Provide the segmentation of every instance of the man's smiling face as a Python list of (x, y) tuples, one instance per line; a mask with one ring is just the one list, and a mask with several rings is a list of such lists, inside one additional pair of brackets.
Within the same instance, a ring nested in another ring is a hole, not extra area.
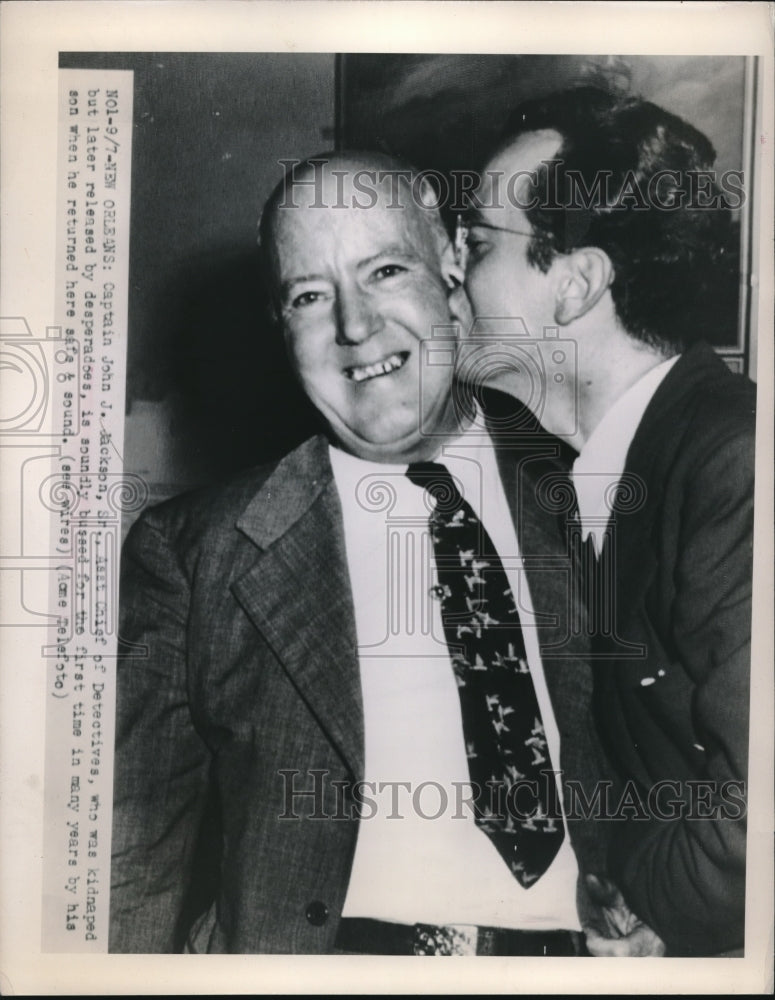
[[(370, 198), (352, 189), (353, 171), (369, 168), (368, 163), (329, 164), (323, 186), (324, 207), (313, 207), (317, 192), (303, 185), (293, 190), (294, 207), (277, 209), (273, 226), (275, 279), (278, 283), (283, 330), (291, 361), (309, 398), (324, 417), (335, 439), (346, 450), (365, 459), (398, 463), (425, 457), (429, 448), (428, 432), (445, 433), (454, 426), (452, 399), (453, 364), (421, 367), (421, 341), (430, 338), (434, 327), (449, 324), (448, 288), (442, 271), (440, 242), (427, 219), (427, 210), (412, 204), (410, 187), (402, 182), (398, 199), (387, 183), (375, 189), (379, 202), (370, 208), (351, 207), (353, 194), (363, 204)], [(330, 166), (348, 171), (343, 189), (334, 185)]]

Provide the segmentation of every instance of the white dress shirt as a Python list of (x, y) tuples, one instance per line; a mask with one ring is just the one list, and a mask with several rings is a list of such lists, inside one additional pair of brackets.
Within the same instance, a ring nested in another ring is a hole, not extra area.
[(582, 448), (573, 465), (572, 476), (578, 502), (583, 540), (591, 534), (598, 556), (601, 550), (604, 535), (611, 513), (610, 503), (624, 471), (628, 451), (645, 412), (659, 386), (681, 355), (677, 355), (653, 367), (627, 390), (604, 415)]
[[(354, 604), (365, 715), (365, 779), (374, 807), (364, 807), (343, 915), (409, 923), (481, 925), (528, 929), (579, 929), (575, 900), (578, 868), (568, 834), (548, 871), (527, 890), (512, 875), (488, 836), (475, 826), (472, 809), (467, 803), (469, 777), (458, 692), (446, 643), (438, 600), (429, 594), (436, 581), (425, 491), (405, 477), (406, 467), (365, 462), (332, 447), (331, 460), (343, 510), (345, 542)], [(559, 769), (559, 736), (544, 678), (530, 598), (513, 525), (490, 440), (478, 430), (447, 446), (439, 458), (461, 485), (461, 491), (484, 524), (500, 554), (520, 612), (528, 658), (554, 768)]]

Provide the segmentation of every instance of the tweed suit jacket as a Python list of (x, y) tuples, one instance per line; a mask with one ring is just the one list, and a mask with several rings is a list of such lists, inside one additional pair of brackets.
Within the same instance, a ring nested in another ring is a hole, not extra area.
[[(315, 436), (271, 467), (250, 471), (228, 485), (177, 498), (145, 513), (129, 533), (122, 558), (121, 633), (118, 685), (110, 950), (121, 952), (239, 952), (330, 953), (347, 890), (357, 831), (357, 818), (342, 818), (341, 786), (363, 779), (363, 710), (354, 620), (339, 500), (324, 438)], [(569, 635), (569, 570), (556, 517), (535, 503), (535, 485), (558, 458), (557, 441), (536, 433), (500, 442), (497, 452), (526, 565), (534, 608), (544, 621), (539, 634), (547, 681), (562, 739), (562, 768), (575, 781), (594, 782), (604, 767), (591, 716), (591, 672), (578, 636)], [(593, 824), (570, 824), (573, 843), (584, 871), (602, 871), (604, 848)], [(315, 792), (290, 801), (289, 790)]]
[[(616, 639), (600, 637), (594, 642), (595, 710), (602, 738), (622, 781), (632, 779), (647, 813), (618, 823), (611, 841), (610, 869), (633, 910), (662, 936), (671, 955), (715, 954), (743, 947), (746, 829), (744, 804), (748, 749), (755, 415), (755, 388), (747, 378), (732, 374), (709, 346), (700, 343), (683, 354), (658, 389), (646, 411), (628, 453), (625, 473), (641, 481), (645, 503), (615, 512), (615, 534), (604, 543), (613, 549)], [(660, 802), (648, 804), (649, 791), (668, 780)], [(684, 813), (671, 818), (672, 808)]]

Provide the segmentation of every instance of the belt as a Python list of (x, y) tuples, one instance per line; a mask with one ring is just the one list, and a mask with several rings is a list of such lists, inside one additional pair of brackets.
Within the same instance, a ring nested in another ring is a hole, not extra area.
[(341, 918), (334, 948), (343, 952), (385, 955), (425, 955), (568, 956), (587, 955), (581, 934), (565, 930), (549, 931), (527, 931), (467, 925), (451, 925), (441, 926), (418, 923), (413, 926), (366, 918)]

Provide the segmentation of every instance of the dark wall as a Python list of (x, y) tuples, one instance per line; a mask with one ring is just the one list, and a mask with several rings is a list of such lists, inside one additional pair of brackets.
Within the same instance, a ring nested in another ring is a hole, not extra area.
[(134, 70), (134, 103), (128, 364), (128, 408), (125, 441), (127, 470), (142, 473), (159, 495), (283, 453), (312, 426), (311, 412), (290, 373), (282, 345), (267, 320), (256, 260), (257, 223), (263, 202), (283, 174), (278, 159), (307, 156), (334, 145), (334, 55), (321, 54), (247, 53), (62, 53), (59, 66)]

